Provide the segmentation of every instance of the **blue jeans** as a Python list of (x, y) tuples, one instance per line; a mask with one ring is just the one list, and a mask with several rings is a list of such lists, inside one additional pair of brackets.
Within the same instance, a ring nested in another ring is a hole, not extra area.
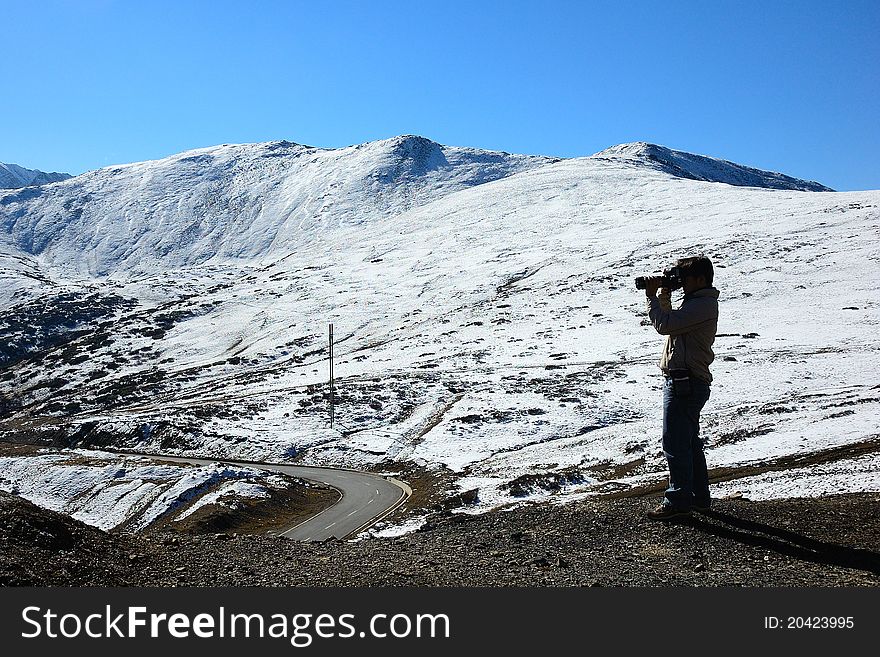
[(707, 468), (702, 441), (699, 436), (699, 414), (710, 396), (710, 385), (691, 377), (690, 390), (676, 396), (671, 379), (667, 378), (663, 390), (663, 421), (662, 444), (669, 468), (669, 485), (665, 493), (665, 503), (681, 509), (690, 509), (694, 502), (701, 506), (707, 506), (710, 498)]

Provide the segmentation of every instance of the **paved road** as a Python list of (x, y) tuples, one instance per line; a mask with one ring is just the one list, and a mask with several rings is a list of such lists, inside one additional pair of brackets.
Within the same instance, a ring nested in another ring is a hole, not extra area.
[(331, 486), (341, 493), (340, 499), (330, 507), (301, 523), (281, 532), (283, 536), (302, 541), (321, 541), (330, 537), (343, 538), (370, 525), (408, 496), (411, 492), (404, 486), (385, 479), (377, 475), (356, 471), (317, 467), (231, 461), (223, 459), (206, 459), (144, 454), (160, 460), (201, 465), (220, 462), (277, 472)]

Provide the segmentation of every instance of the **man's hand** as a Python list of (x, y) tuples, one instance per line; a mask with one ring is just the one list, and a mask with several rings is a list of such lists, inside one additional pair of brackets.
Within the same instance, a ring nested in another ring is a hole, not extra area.
[(646, 285), (645, 290), (647, 297), (656, 297), (657, 292), (661, 285), (662, 279), (661, 277), (651, 277), (646, 280)]

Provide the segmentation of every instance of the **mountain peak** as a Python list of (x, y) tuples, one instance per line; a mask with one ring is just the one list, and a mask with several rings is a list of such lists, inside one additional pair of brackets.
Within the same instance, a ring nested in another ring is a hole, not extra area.
[(378, 143), (388, 148), (393, 156), (409, 163), (414, 173), (422, 173), (448, 165), (448, 161), (444, 152), (444, 146), (429, 139), (416, 135), (402, 135)]
[(13, 189), (37, 185), (41, 185), (64, 180), (72, 177), (70, 174), (54, 172), (49, 173), (37, 170), (27, 169), (18, 165), (10, 164), (0, 163), (0, 189)]
[(405, 146), (406, 145), (415, 145), (423, 147), (442, 146), (431, 139), (419, 135), (409, 134), (403, 134), (391, 138), (387, 141), (395, 145)]
[(721, 159), (674, 150), (664, 146), (646, 142), (640, 141), (616, 145), (599, 152), (590, 157), (601, 159), (616, 159), (629, 160), (661, 170), (674, 176), (708, 182), (719, 182), (737, 186), (746, 186), (799, 191), (820, 191), (827, 192), (833, 190), (817, 182), (804, 180), (778, 173), (745, 166)]

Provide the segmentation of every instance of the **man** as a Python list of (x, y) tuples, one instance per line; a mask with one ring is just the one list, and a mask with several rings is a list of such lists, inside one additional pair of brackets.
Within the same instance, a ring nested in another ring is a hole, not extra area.
[(662, 444), (669, 468), (669, 484), (662, 504), (646, 514), (651, 520), (662, 520), (689, 515), (692, 510), (707, 511), (710, 505), (708, 474), (702, 441), (699, 436), (700, 412), (709, 398), (712, 378), (708, 367), (714, 359), (713, 347), (717, 327), (719, 291), (712, 286), (714, 275), (712, 264), (708, 258), (700, 256), (682, 259), (677, 262), (684, 297), (679, 309), (672, 309), (669, 289), (661, 288), (663, 277), (647, 278), (645, 290), (648, 300), (648, 316), (657, 332), (667, 337), (659, 365), (664, 375)]

